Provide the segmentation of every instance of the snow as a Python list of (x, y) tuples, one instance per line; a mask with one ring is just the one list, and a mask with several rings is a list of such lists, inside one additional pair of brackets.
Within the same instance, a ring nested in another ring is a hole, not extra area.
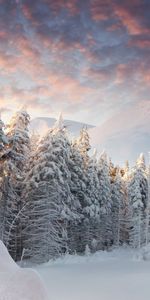
[[(150, 272), (150, 261), (143, 260), (143, 253), (145, 253), (146, 249), (140, 251), (124, 248), (122, 249), (117, 249), (110, 252), (102, 251), (95, 254), (84, 257), (67, 255), (62, 259), (58, 259), (55, 261), (51, 261), (47, 264), (36, 267), (36, 269), (44, 280), (49, 292), (49, 299), (56, 300), (118, 300), (148, 300), (150, 292), (149, 284)], [(150, 246), (147, 250), (150, 254)]]
[(23, 269), (18, 266), (12, 259), (8, 253), (6, 248), (2, 242), (0, 240), (0, 300), (48, 300), (48, 298), (46, 294), (46, 290), (44, 286), (44, 284), (42, 280), (37, 272), (31, 269)]
[[(26, 268), (22, 269), (11, 259), (4, 245), (0, 241), (0, 300), (78, 300), (142, 300), (148, 300), (150, 291), (149, 285), (150, 271), (150, 245), (139, 250), (132, 250), (128, 247), (124, 247), (107, 252), (108, 251), (101, 251), (94, 254), (89, 253), (85, 256), (67, 255), (54, 261), (34, 267), (35, 270)], [(46, 296), (46, 291), (43, 282), (45, 282), (49, 295), (49, 297)]]
[[(48, 129), (52, 128), (54, 125), (56, 121), (57, 120), (53, 118), (39, 117), (32, 120), (31, 121), (30, 127), (30, 131), (34, 131), (34, 130), (40, 134), (41, 135), (43, 135), (47, 133)], [(64, 125), (68, 130), (70, 135), (74, 137), (75, 135), (75, 137), (79, 135), (80, 131), (83, 127), (90, 128), (94, 128), (94, 126), (89, 124), (79, 122), (71, 120), (64, 120)]]

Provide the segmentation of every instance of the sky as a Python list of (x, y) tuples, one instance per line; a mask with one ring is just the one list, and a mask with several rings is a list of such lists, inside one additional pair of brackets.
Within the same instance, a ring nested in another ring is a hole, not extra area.
[(96, 125), (101, 124), (110, 118), (129, 109), (134, 112), (134, 108), (142, 104), (150, 108), (150, 0), (50, 0), (0, 0), (0, 110), (5, 120), (15, 111), (25, 104), (32, 118), (40, 116), (47, 117), (56, 117), (62, 111), (65, 118), (85, 122)]

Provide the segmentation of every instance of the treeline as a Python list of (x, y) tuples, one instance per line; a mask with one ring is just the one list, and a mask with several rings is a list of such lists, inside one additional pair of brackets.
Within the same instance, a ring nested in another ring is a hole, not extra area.
[(29, 136), (29, 129), (30, 117), (26, 111), (22, 110), (14, 115), (7, 127), (0, 118), (0, 238), (6, 245), (11, 255), (15, 260), (30, 259), (40, 263), (61, 255), (66, 252), (73, 253), (83, 253), (87, 251), (94, 251), (108, 249), (112, 246), (118, 246), (126, 243), (135, 248), (140, 247), (149, 242), (149, 192), (148, 180), (149, 172), (145, 164), (144, 157), (141, 153), (134, 167), (130, 169), (127, 162), (124, 168), (115, 167), (104, 151), (97, 159), (96, 150), (93, 155), (89, 155), (90, 145), (89, 137), (86, 127), (82, 129), (78, 138), (73, 141), (69, 140), (61, 117), (41, 140), (36, 132)]

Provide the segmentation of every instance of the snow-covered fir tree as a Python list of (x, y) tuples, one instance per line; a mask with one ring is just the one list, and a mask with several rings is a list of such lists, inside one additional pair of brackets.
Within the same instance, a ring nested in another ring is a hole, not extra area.
[(89, 221), (89, 235), (88, 240), (89, 238), (89, 243), (88, 243), (91, 250), (92, 251), (94, 252), (99, 249), (99, 245), (100, 225), (100, 185), (98, 175), (97, 159), (96, 157), (97, 153), (95, 149), (93, 154), (94, 155), (89, 158), (89, 161), (87, 171), (87, 187), (86, 191), (88, 199), (90, 200), (90, 204), (89, 206), (85, 208), (85, 212), (87, 213)]
[(1, 119), (1, 115), (0, 117), (0, 239), (2, 240), (3, 231), (4, 227), (4, 210), (5, 206), (4, 195), (4, 190), (5, 174), (6, 176), (5, 171), (4, 165), (5, 161), (5, 155), (6, 151), (5, 147), (8, 143), (8, 141), (4, 132), (4, 126), (5, 126)]
[(84, 162), (84, 169), (86, 169), (88, 165), (89, 159), (89, 154), (88, 154), (90, 149), (91, 149), (89, 138), (89, 134), (88, 133), (87, 128), (83, 128), (80, 132), (80, 133), (79, 137), (77, 141), (78, 145), (78, 148), (80, 152)]
[(22, 109), (16, 113), (12, 118), (7, 126), (7, 137), (9, 141), (9, 145), (11, 152), (11, 158), (9, 162), (10, 163), (10, 167), (14, 176), (17, 180), (21, 180), (24, 176), (23, 172), (24, 168), (25, 165), (28, 160), (30, 151), (30, 143), (28, 129), (30, 118), (29, 114), (23, 109)]
[(129, 198), (132, 215), (129, 235), (130, 239), (129, 241), (131, 246), (135, 248), (140, 248), (141, 244), (142, 231), (143, 213), (142, 215), (143, 210), (142, 195), (141, 197), (140, 188), (140, 183), (138, 173), (135, 171), (132, 176), (131, 183), (130, 181), (129, 188)]
[(115, 167), (104, 151), (97, 162), (96, 153), (89, 155), (90, 143), (88, 132), (86, 128), (82, 129), (79, 137), (73, 143), (69, 140), (63, 120), (62, 113), (54, 125), (41, 140), (37, 134), (33, 133), (30, 139), (28, 134), (29, 116), (24, 109), (14, 115), (5, 131), (3, 122), (0, 118), (0, 237), (7, 247), (12, 257), (16, 260), (21, 258), (29, 258), (37, 262), (47, 261), (66, 252), (75, 253), (90, 253), (102, 249), (107, 249), (113, 245), (117, 246), (127, 243), (132, 247), (139, 248), (150, 240), (150, 214), (148, 186), (148, 179), (149, 173), (146, 167), (144, 155), (140, 155), (134, 168), (130, 169), (127, 161), (125, 168)]
[(82, 161), (81, 165), (82, 173), (82, 177), (84, 182), (83, 186), (84, 190), (82, 188), (82, 197), (80, 198), (80, 202), (82, 210), (83, 217), (80, 226), (80, 233), (81, 231), (80, 238), (81, 242), (80, 243), (80, 252), (84, 252), (87, 245), (92, 248), (96, 247), (94, 244), (94, 240), (96, 245), (97, 242), (95, 236), (93, 233), (93, 228), (95, 225), (96, 219), (99, 213), (99, 204), (95, 198), (94, 200), (94, 193), (98, 195), (98, 190), (97, 192), (95, 188), (96, 184), (98, 185), (97, 176), (96, 172), (95, 174), (93, 173), (97, 171), (96, 170), (95, 165), (95, 154), (91, 161), (90, 160), (89, 151), (90, 149), (89, 136), (88, 132), (86, 128), (83, 128), (80, 133), (79, 137), (76, 142), (76, 146), (81, 156)]
[(137, 172), (138, 172), (140, 179), (140, 191), (142, 199), (143, 206), (143, 210), (142, 212), (143, 216), (143, 220), (142, 224), (144, 233), (143, 232), (141, 243), (142, 241), (142, 245), (146, 243), (146, 239), (148, 243), (149, 240), (150, 242), (150, 235), (149, 220), (150, 210), (149, 206), (148, 193), (148, 175), (145, 160), (144, 155), (145, 154), (141, 153), (136, 163)]
[(24, 190), (23, 194), (24, 206), (24, 231), (23, 246), (25, 250), (24, 252), (24, 256), (38, 262), (48, 261), (51, 257), (57, 255), (60, 250), (59, 243), (58, 233), (55, 232), (56, 228), (54, 229), (52, 235), (51, 230), (56, 222), (57, 225), (58, 216), (58, 212), (57, 199), (59, 199), (59, 171), (56, 164), (53, 160), (53, 156), (52, 141), (51, 133), (48, 133), (42, 140), (37, 150), (34, 154), (33, 161), (30, 160), (30, 167), (24, 182)]
[(81, 226), (83, 218), (82, 206), (83, 200), (84, 202), (86, 188), (85, 181), (85, 177), (83, 171), (83, 160), (77, 146), (76, 141), (73, 141), (71, 145), (70, 151), (70, 155), (68, 165), (71, 177), (70, 184), (70, 190), (72, 195), (75, 208), (76, 212), (76, 219), (71, 219), (68, 223), (68, 248), (71, 253), (76, 252), (80, 252), (82, 251), (81, 232)]
[[(19, 214), (22, 208), (21, 195), (23, 186), (22, 185), (23, 178), (25, 177), (26, 165), (27, 160), (28, 162), (29, 154), (30, 144), (28, 132), (28, 127), (30, 118), (27, 112), (24, 109), (17, 112), (12, 118), (7, 128), (7, 137), (9, 144), (9, 156), (5, 165), (6, 170), (7, 168), (7, 180), (6, 185), (8, 189), (6, 193), (5, 200), (6, 212), (7, 226), (5, 226), (4, 238), (4, 242), (7, 246), (11, 254), (15, 259), (19, 259), (21, 257), (22, 247), (22, 234), (21, 213)], [(13, 238), (10, 237), (13, 236)]]
[(130, 244), (134, 247), (139, 247), (145, 243), (146, 237), (146, 211), (148, 200), (148, 185), (146, 173), (146, 169), (145, 162), (143, 154), (141, 154), (137, 161), (135, 166), (132, 171), (131, 180), (129, 186), (129, 195), (130, 203), (132, 214), (132, 218), (130, 232)]
[(34, 160), (32, 163), (32, 167), (26, 177), (26, 187), (25, 191), (27, 206), (28, 225), (25, 230), (25, 237), (24, 246), (27, 251), (28, 255), (32, 258), (40, 261), (47, 260), (57, 255), (67, 249), (67, 226), (69, 221), (76, 217), (75, 207), (70, 189), (70, 173), (68, 167), (68, 162), (70, 150), (70, 144), (66, 135), (64, 127), (62, 125), (62, 120), (59, 120), (55, 125), (41, 141), (39, 147), (35, 153)]
[(116, 176), (112, 177), (111, 186), (111, 190), (112, 208), (112, 229), (113, 239), (113, 243), (115, 246), (119, 246), (122, 241), (121, 240), (121, 226), (122, 228), (123, 206), (124, 196), (123, 183), (119, 168), (115, 168), (115, 175)]
[(109, 247), (112, 243), (112, 238), (113, 240), (112, 233), (112, 220), (111, 211), (112, 207), (111, 194), (111, 181), (109, 167), (108, 158), (106, 152), (103, 152), (100, 157), (98, 163), (98, 175), (100, 187), (100, 235), (100, 239), (101, 249), (104, 249)]
[(17, 213), (17, 210), (14, 204), (16, 201), (17, 196), (15, 192), (11, 177), (11, 173), (9, 167), (8, 162), (10, 158), (10, 151), (9, 146), (8, 139), (4, 133), (3, 129), (4, 127), (4, 123), (3, 123), (0, 118), (0, 239), (4, 242), (13, 258), (15, 259), (17, 258), (16, 231), (16, 225), (14, 228), (13, 223), (13, 221)]

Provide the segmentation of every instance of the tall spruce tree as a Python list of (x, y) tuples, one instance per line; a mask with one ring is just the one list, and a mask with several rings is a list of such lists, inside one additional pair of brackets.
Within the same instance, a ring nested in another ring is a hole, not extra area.
[(98, 175), (97, 159), (96, 156), (97, 154), (95, 149), (93, 154), (94, 155), (90, 157), (87, 170), (87, 187), (86, 191), (87, 195), (90, 200), (90, 206), (89, 206), (85, 209), (89, 216), (90, 233), (89, 238), (89, 242), (88, 244), (90, 248), (93, 252), (99, 249), (100, 244), (99, 246), (100, 224), (100, 187)]
[(106, 152), (103, 152), (100, 157), (98, 164), (98, 175), (100, 187), (100, 231), (101, 229), (100, 236), (100, 241), (101, 249), (104, 249), (109, 247), (112, 243), (112, 220), (111, 211), (112, 207), (111, 196), (111, 182), (108, 159)]
[(81, 245), (80, 249), (82, 253), (83, 252), (85, 251), (87, 244), (90, 248), (93, 239), (92, 234), (92, 229), (93, 225), (91, 225), (91, 218), (94, 219), (95, 215), (97, 212), (95, 205), (91, 196), (91, 192), (89, 186), (90, 185), (91, 187), (91, 183), (93, 179), (92, 177), (93, 175), (93, 170), (91, 173), (91, 171), (94, 167), (92, 160), (90, 164), (90, 160), (89, 151), (90, 149), (89, 136), (88, 132), (86, 128), (83, 128), (80, 133), (79, 137), (76, 142), (76, 145), (79, 152), (81, 156), (82, 161), (81, 166), (83, 177), (84, 185), (84, 191), (82, 188), (82, 198), (80, 198), (80, 202), (82, 209), (83, 218), (80, 227), (81, 236), (80, 234)]
[(134, 248), (140, 248), (141, 244), (142, 230), (143, 220), (143, 216), (142, 211), (143, 213), (143, 207), (142, 196), (140, 190), (140, 179), (137, 170), (134, 170), (132, 176), (132, 178), (129, 184), (129, 201), (131, 209), (132, 216), (131, 221), (130, 229), (129, 234), (130, 240), (130, 245)]
[(3, 240), (4, 221), (5, 208), (4, 193), (4, 185), (6, 173), (5, 166), (5, 161), (6, 147), (5, 147), (8, 143), (8, 141), (5, 134), (3, 129), (5, 125), (4, 124), (1, 119), (1, 115), (0, 117), (0, 239)]
[(5, 198), (6, 198), (6, 215), (7, 225), (5, 229), (5, 236), (4, 240), (10, 253), (15, 260), (20, 259), (22, 251), (22, 227), (21, 220), (22, 214), (21, 212), (22, 208), (21, 195), (23, 186), (22, 183), (25, 176), (26, 166), (29, 157), (30, 141), (29, 142), (28, 127), (30, 118), (27, 112), (24, 109), (17, 112), (12, 118), (7, 128), (7, 136), (9, 143), (9, 158), (7, 161), (7, 173), (8, 173), (6, 186), (10, 187), (7, 191)]
[(113, 239), (113, 243), (115, 246), (119, 246), (122, 241), (121, 234), (122, 220), (123, 214), (122, 209), (123, 211), (124, 197), (123, 183), (119, 168), (116, 168), (116, 172), (115, 177), (114, 176), (111, 185), (112, 204), (112, 229)]
[(141, 154), (137, 161), (135, 166), (132, 171), (132, 178), (130, 184), (130, 202), (132, 213), (132, 218), (130, 234), (130, 244), (134, 247), (139, 247), (145, 243), (146, 239), (146, 212), (148, 200), (148, 183), (147, 179), (145, 162), (143, 154)]
[(70, 150), (70, 144), (66, 135), (65, 130), (62, 124), (62, 119), (59, 119), (55, 125), (41, 141), (39, 147), (35, 153), (31, 168), (25, 180), (26, 184), (25, 192), (27, 205), (26, 215), (28, 216), (28, 224), (25, 230), (24, 247), (26, 249), (26, 255), (29, 255), (33, 259), (41, 262), (57, 255), (67, 249), (67, 234), (68, 222), (74, 218), (76, 218), (76, 212), (75, 207), (70, 189), (70, 182), (71, 178), (68, 166), (68, 162)]

